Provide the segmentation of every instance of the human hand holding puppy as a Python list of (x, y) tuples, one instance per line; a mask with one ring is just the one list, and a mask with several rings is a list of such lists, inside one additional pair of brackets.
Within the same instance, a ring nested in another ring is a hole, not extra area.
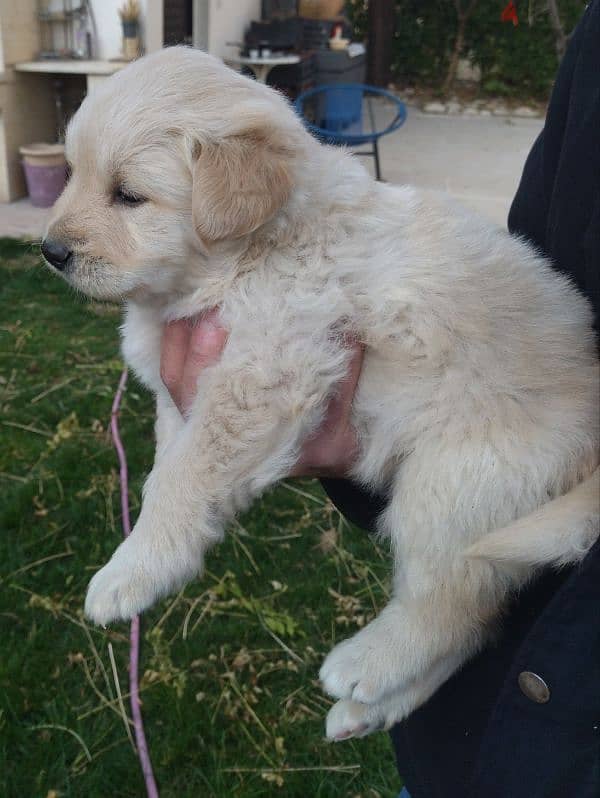
[[(166, 388), (182, 416), (186, 416), (196, 395), (198, 381), (204, 369), (218, 361), (227, 341), (228, 333), (219, 323), (218, 309), (213, 309), (194, 324), (184, 318), (165, 325), (162, 337), (160, 373)], [(346, 377), (338, 386), (338, 390), (329, 403), (324, 421), (315, 435), (308, 439), (302, 447), (299, 460), (289, 476), (308, 476), (345, 477), (357, 456), (357, 437), (351, 422), (351, 408), (363, 361), (364, 348), (356, 342), (349, 342), (353, 352)]]

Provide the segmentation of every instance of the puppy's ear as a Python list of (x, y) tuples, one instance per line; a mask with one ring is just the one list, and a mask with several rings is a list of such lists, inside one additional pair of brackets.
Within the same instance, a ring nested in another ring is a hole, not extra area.
[(226, 137), (217, 143), (198, 145), (193, 165), (192, 213), (194, 227), (200, 239), (208, 243), (228, 238), (239, 238), (254, 231), (269, 220), (285, 203), (289, 196), (292, 186), (290, 163), (291, 152), (278, 138), (276, 133), (259, 127)]

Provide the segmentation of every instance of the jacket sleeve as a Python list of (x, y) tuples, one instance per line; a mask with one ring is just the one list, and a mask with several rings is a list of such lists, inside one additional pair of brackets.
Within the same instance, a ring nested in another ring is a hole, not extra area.
[(322, 479), (321, 484), (331, 500), (337, 508), (349, 521), (370, 532), (374, 532), (376, 527), (376, 519), (385, 507), (386, 501), (385, 495), (372, 493), (348, 480), (340, 479)]
[(571, 38), (557, 76), (548, 108), (546, 122), (526, 161), (520, 184), (510, 210), (508, 224), (510, 231), (531, 241), (549, 258), (555, 268), (570, 276), (591, 303), (598, 319), (600, 308), (600, 149), (598, 143), (600, 123), (600, 3), (594, 2), (588, 8)]

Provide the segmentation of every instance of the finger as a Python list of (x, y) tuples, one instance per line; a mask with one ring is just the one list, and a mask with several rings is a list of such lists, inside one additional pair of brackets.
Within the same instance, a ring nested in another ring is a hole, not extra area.
[(352, 348), (352, 353), (348, 365), (348, 369), (345, 376), (339, 383), (335, 394), (331, 400), (327, 412), (327, 421), (329, 427), (332, 422), (337, 425), (340, 421), (349, 419), (354, 396), (360, 376), (363, 363), (365, 350), (363, 345), (355, 341), (351, 342)]
[(197, 391), (198, 380), (203, 370), (208, 366), (212, 365), (218, 361), (227, 340), (228, 334), (218, 321), (218, 311), (214, 310), (202, 317), (192, 329), (183, 370), (182, 391), (182, 400), (183, 412), (187, 411), (193, 402)]
[(297, 462), (290, 473), (291, 476), (343, 476), (351, 466), (357, 454), (357, 441), (356, 434), (350, 423), (352, 403), (360, 375), (364, 357), (364, 346), (353, 340), (347, 343), (353, 348), (345, 377), (338, 385), (336, 393), (329, 402), (324, 420), (320, 428), (311, 438), (304, 442)]
[(184, 367), (191, 331), (186, 320), (178, 320), (169, 323), (164, 327), (161, 344), (160, 373), (161, 378), (176, 405), (181, 413), (181, 392)]

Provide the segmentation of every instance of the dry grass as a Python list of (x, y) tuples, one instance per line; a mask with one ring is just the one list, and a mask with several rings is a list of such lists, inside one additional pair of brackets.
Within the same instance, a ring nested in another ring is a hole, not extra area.
[[(118, 316), (111, 307), (84, 304), (41, 268), (37, 256), (13, 241), (0, 242), (2, 320), (0, 324), (0, 564), (0, 794), (4, 796), (141, 796), (143, 787), (131, 733), (127, 681), (128, 629), (120, 625), (105, 631), (88, 626), (81, 613), (85, 587), (92, 573), (105, 561), (121, 538), (116, 461), (107, 433), (110, 405), (120, 371), (116, 331)], [(361, 742), (330, 745), (323, 740), (323, 720), (329, 704), (316, 683), (318, 665), (332, 644), (369, 620), (384, 600), (386, 572), (384, 554), (363, 532), (350, 529), (314, 482), (287, 483), (270, 493), (231, 529), (227, 541), (210, 558), (206, 575), (148, 613), (144, 618), (141, 687), (147, 736), (162, 796), (364, 796), (394, 796), (399, 788), (388, 739), (382, 734)], [(140, 488), (152, 458), (152, 407), (148, 396), (132, 381), (124, 401), (121, 424), (132, 476), (131, 501), (134, 517), (139, 507)]]

